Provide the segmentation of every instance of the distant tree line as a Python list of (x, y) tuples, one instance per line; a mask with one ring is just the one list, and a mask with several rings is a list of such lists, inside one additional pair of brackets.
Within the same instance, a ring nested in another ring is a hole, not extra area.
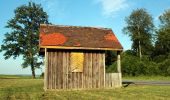
[[(132, 12), (129, 16), (125, 18), (126, 25), (127, 26), (123, 28), (123, 33), (124, 33), (129, 36), (132, 42), (132, 45), (131, 50), (127, 50), (125, 51), (121, 54), (122, 58), (122, 71), (123, 75), (137, 76), (140, 75), (157, 75), (170, 76), (170, 9), (167, 10), (160, 15), (159, 18), (160, 23), (158, 27), (155, 27), (152, 16), (145, 9), (141, 8), (143, 9), (137, 9), (132, 11)], [(105, 71), (111, 72), (116, 70), (116, 60), (112, 61), (112, 63), (111, 63), (107, 61), (109, 53), (106, 53), (106, 60), (107, 70)], [(112, 54), (112, 59), (116, 56)]]

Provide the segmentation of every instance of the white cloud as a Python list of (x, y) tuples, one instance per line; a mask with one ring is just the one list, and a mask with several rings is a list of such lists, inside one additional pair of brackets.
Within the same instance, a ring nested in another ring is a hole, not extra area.
[(49, 16), (49, 18), (53, 19), (54, 22), (56, 19), (60, 19), (64, 17), (65, 15), (65, 7), (63, 6), (62, 5), (59, 1), (60, 0), (42, 0), (41, 3), (44, 7), (44, 8), (47, 12)]
[(95, 2), (101, 4), (103, 12), (102, 10), (102, 13), (106, 16), (110, 16), (110, 17), (115, 15), (118, 11), (125, 9), (128, 7), (127, 0), (95, 0)]

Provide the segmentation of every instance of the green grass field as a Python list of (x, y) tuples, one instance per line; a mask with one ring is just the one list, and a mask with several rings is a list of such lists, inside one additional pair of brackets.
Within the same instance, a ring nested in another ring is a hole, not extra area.
[(170, 99), (170, 86), (149, 86), (143, 85), (145, 86), (137, 85), (131, 85), (125, 88), (117, 89), (104, 89), (84, 90), (72, 90), (68, 91), (64, 90), (58, 91), (50, 91), (44, 92), (43, 87), (43, 79), (29, 79), (27, 76), (26, 78), (18, 76), (1, 75), (0, 78), (0, 100), (46, 100), (90, 100), (88, 99), (93, 100), (166, 100)]

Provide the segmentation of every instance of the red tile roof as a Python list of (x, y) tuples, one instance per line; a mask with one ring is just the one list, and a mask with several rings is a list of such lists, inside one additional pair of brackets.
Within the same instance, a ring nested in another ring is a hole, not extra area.
[(118, 40), (111, 29), (105, 28), (87, 27), (69, 26), (50, 25), (48, 25), (42, 24), (44, 25), (40, 25), (40, 44), (39, 42), (40, 48), (43, 46), (54, 46), (71, 47), (82, 47), (87, 49), (90, 48), (102, 48), (100, 49), (108, 48), (118, 50), (123, 50), (123, 48)]

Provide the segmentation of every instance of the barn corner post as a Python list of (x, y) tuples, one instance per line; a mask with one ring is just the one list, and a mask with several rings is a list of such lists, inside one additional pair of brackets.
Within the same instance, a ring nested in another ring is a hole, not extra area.
[(47, 56), (47, 48), (45, 48), (45, 57), (44, 58), (45, 66), (44, 79), (44, 89), (46, 92), (47, 88), (47, 62), (48, 64), (47, 60), (48, 56), (47, 58), (48, 54)]
[(122, 86), (122, 79), (121, 66), (121, 56), (120, 58), (121, 51), (117, 51), (117, 69), (119, 80), (119, 84), (121, 88)]

